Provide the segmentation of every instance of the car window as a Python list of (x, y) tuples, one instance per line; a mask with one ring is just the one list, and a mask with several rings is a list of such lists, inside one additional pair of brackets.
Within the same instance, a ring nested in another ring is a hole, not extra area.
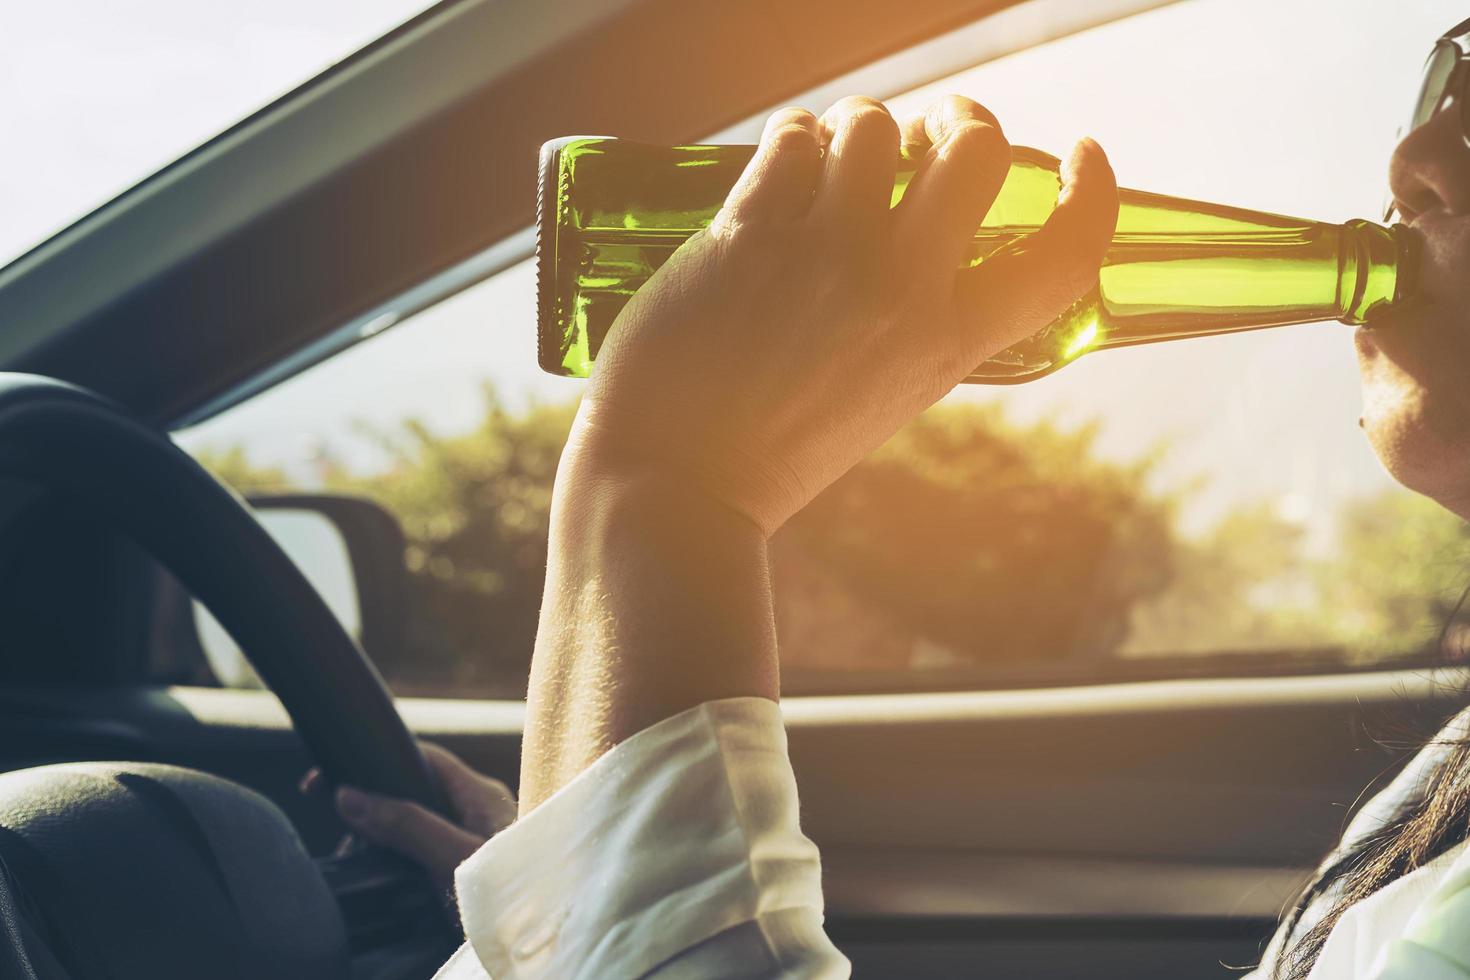
[(0, 127), (6, 138), (0, 164), (0, 266), (189, 149), (202, 142), (426, 8), (431, 0), (260, 0), (239, 4), (154, 0), (125, 4), (94, 2), (7, 3), (0, 7)]
[[(1470, 540), (1461, 521), (1391, 482), (1356, 426), (1359, 398), (1349, 327), (1329, 323), (1097, 353), (1041, 381), (1014, 387), (963, 386), (876, 452), (783, 529), (772, 543), (784, 690), (791, 693), (1095, 683), (1143, 678), (1365, 668), (1423, 660), (1465, 585)], [(551, 476), (582, 383), (539, 374), (534, 353), (534, 274), (522, 262), (177, 437), (180, 442), (240, 490), (331, 489), (367, 494), (394, 511), (405, 526), (416, 616), (435, 627), (378, 663), (397, 692), (460, 696), (522, 695), (540, 597)], [(944, 91), (971, 95), (997, 111), (1012, 142), (1063, 152), (1074, 138), (1091, 134), (1107, 148), (1125, 185), (1335, 221), (1381, 212), (1388, 155), (1428, 45), (1460, 15), (1457, 1), (1395, 6), (1391, 17), (1373, 0), (1337, 4), (1330, 18), (1311, 0), (1189, 0), (1002, 58), (889, 100), (896, 112), (912, 111)]]

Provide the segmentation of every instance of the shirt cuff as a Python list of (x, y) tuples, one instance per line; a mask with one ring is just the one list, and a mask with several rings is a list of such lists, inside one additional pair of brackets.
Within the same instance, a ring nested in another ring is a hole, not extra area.
[(806, 909), (820, 921), (822, 901), (818, 851), (799, 829), (797, 793), (778, 705), (764, 698), (748, 697), (708, 702), (664, 720), (621, 743), (525, 817), (490, 840), (458, 869), (456, 880), (462, 921), (477, 958), (496, 980), (641, 976), (720, 932), (785, 910)]

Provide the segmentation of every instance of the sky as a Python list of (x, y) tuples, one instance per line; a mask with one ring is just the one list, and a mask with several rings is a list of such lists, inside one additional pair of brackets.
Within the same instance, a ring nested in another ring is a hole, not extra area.
[[(1123, 185), (1331, 221), (1380, 214), (1395, 129), (1408, 109), (1423, 57), (1439, 32), (1463, 17), (1463, 0), (1188, 0), (992, 62), (889, 100), (896, 113), (914, 112), (935, 95), (954, 91), (977, 98), (998, 114), (1012, 142), (1063, 153), (1074, 139), (1091, 134), (1107, 149)], [(0, 129), (10, 140), (0, 166), (0, 262), (418, 9), (402, 0), (271, 0), (252, 4), (130, 3), (11, 4), (0, 7)], [(1020, 420), (1052, 416), (1067, 425), (1101, 417), (1100, 451), (1113, 458), (1132, 459), (1164, 438), (1173, 444), (1160, 487), (1203, 476), (1208, 484), (1186, 512), (1186, 528), (1203, 529), (1226, 508), (1244, 501), (1267, 499), (1329, 547), (1335, 505), (1391, 486), (1356, 426), (1359, 402), (1349, 327), (1329, 323), (1090, 354), (1050, 378), (1017, 387), (964, 386), (951, 399), (1000, 400)], [(280, 465), (308, 482), (323, 445), (364, 469), (383, 462), (357, 426), (391, 427), (410, 415), (445, 433), (464, 429), (479, 419), (481, 382), (489, 380), (512, 402), (568, 399), (581, 383), (542, 375), (535, 366), (533, 275), (521, 264), (179, 437), (186, 447), (241, 445), (258, 463)]]
[(0, 266), (174, 159), (427, 7), (432, 0), (251, 0), (247, 3), (188, 0), (9, 0), (0, 6), (0, 183)]

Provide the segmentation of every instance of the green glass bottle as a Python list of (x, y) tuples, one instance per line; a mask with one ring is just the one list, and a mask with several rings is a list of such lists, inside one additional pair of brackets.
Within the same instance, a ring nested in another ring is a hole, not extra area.
[[(1091, 350), (1322, 320), (1355, 324), (1407, 297), (1412, 239), (1400, 225), (1390, 228), (1364, 221), (1328, 224), (1123, 189), (1117, 231), (1101, 270), (1099, 287), (1038, 333), (988, 359), (965, 380), (980, 383), (1017, 383), (1043, 377)], [(584, 378), (616, 316), (631, 296), (683, 241), (710, 222), (755, 150), (751, 145), (654, 146), (610, 138), (574, 137), (550, 141), (541, 148), (537, 228), (539, 362), (545, 371)], [(1033, 149), (1015, 146), (1009, 176), (976, 235), (968, 261), (974, 265), (1040, 227), (1055, 206), (1060, 184), (1057, 158)], [(900, 201), (914, 170), (911, 163), (898, 173), (892, 202)]]

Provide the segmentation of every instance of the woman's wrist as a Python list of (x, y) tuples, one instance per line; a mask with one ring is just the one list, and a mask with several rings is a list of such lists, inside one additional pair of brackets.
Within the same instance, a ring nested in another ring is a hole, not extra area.
[(619, 742), (660, 721), (703, 702), (738, 696), (778, 697), (779, 680), (765, 536), (749, 519), (661, 467), (614, 465), (569, 453), (563, 460), (554, 491), (546, 590), (532, 667), (522, 774), (523, 808), (530, 809)]
[(723, 498), (690, 470), (681, 470), (664, 461), (575, 444), (565, 451), (558, 469), (552, 499), (553, 537), (560, 522), (575, 534), (587, 529), (606, 533), (609, 521), (634, 522), (646, 530), (676, 524), (689, 531), (707, 527), (711, 533), (738, 538), (748, 531), (752, 541), (761, 543), (763, 553), (767, 535), (755, 520)]

